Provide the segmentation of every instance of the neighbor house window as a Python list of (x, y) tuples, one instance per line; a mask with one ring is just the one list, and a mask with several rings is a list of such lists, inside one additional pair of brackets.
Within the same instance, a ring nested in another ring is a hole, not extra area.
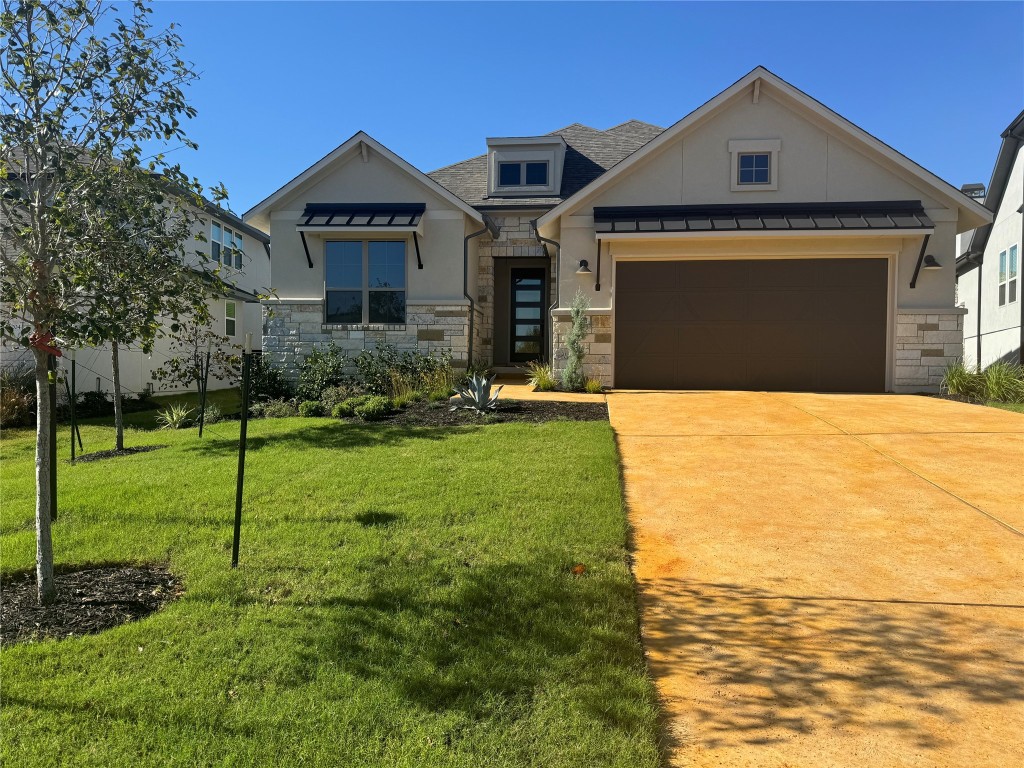
[(211, 228), (211, 259), (216, 262), (221, 262), (226, 266), (233, 266), (237, 269), (242, 269), (243, 245), (243, 239), (240, 234), (213, 221)]
[(328, 241), (325, 245), (325, 322), (332, 324), (404, 324), (406, 319), (406, 243), (402, 241)]
[(767, 152), (762, 153), (740, 153), (738, 157), (738, 175), (737, 182), (742, 185), (751, 184), (767, 185), (771, 183), (771, 155)]
[(548, 186), (548, 163), (535, 161), (531, 162), (499, 162), (498, 167), (498, 185), (502, 187), (541, 186)]
[(227, 301), (225, 304), (225, 335), (229, 337), (234, 337), (236, 334), (236, 303), (232, 301)]
[(1018, 246), (1014, 245), (999, 254), (999, 271), (998, 302), (1000, 306), (1017, 301), (1018, 295)]

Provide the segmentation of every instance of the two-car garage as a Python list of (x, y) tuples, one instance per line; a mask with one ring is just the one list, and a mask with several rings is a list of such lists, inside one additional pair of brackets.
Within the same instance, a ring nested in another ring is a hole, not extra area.
[(787, 390), (877, 392), (885, 389), (888, 288), (888, 261), (884, 258), (821, 258), (761, 259), (723, 258), (686, 260), (624, 261), (617, 263), (615, 279), (614, 370), (616, 388)]

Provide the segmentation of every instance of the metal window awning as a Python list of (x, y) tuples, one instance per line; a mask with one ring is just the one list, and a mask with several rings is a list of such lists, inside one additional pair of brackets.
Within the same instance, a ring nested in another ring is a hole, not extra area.
[(426, 206), (422, 203), (365, 203), (353, 204), (331, 203), (312, 203), (306, 205), (297, 228), (301, 231), (323, 231), (387, 229), (391, 231), (418, 231)]
[(621, 235), (639, 239), (662, 233), (729, 234), (735, 236), (761, 232), (783, 233), (787, 232), (874, 233), (913, 232), (919, 235), (933, 230), (935, 224), (925, 213), (920, 200), (816, 203), (603, 207), (593, 208), (597, 238)]

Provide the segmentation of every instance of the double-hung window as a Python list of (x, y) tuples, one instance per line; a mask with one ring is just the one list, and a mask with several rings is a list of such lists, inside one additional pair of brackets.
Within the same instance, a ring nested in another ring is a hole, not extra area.
[(226, 266), (241, 270), (243, 258), (243, 237), (238, 233), (213, 221), (211, 228), (211, 259), (215, 262), (222, 263)]
[(998, 305), (1002, 306), (1017, 301), (1019, 289), (1018, 268), (1018, 245), (1013, 245), (1006, 251), (1000, 251), (999, 259)]
[(325, 322), (331, 324), (404, 324), (406, 320), (406, 243), (402, 241), (327, 241), (325, 245)]
[(233, 301), (226, 301), (225, 306), (225, 335), (229, 337), (234, 337), (236, 334), (236, 303)]

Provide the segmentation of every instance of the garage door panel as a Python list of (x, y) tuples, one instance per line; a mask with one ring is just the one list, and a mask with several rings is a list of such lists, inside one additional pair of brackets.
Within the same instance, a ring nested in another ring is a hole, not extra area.
[(840, 391), (882, 391), (885, 383), (888, 267), (886, 259), (798, 259), (738, 260), (619, 263), (616, 270), (615, 383), (621, 388), (738, 389)]

